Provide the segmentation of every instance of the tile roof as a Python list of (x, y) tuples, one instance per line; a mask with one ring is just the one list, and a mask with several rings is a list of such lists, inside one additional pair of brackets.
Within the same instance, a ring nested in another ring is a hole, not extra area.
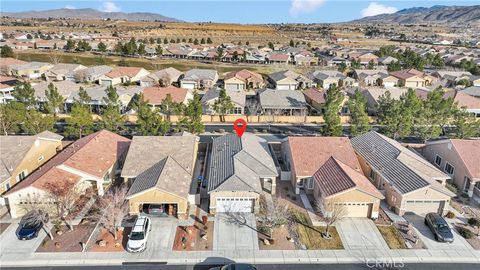
[(457, 152), (461, 158), (467, 169), (473, 177), (480, 178), (480, 140), (476, 140), (454, 139), (450, 139), (450, 140), (454, 147)]
[(461, 92), (466, 94), (472, 96), (479, 98), (480, 98), (480, 86), (474, 86), (466, 88), (462, 90), (461, 91)]
[(116, 67), (109, 72), (105, 74), (107, 77), (111, 78), (115, 78), (123, 76), (126, 76), (131, 78), (137, 75), (142, 69), (143, 68), (135, 67)]
[(51, 83), (56, 87), (60, 95), (66, 99), (67, 98), (73, 93), (79, 91), (79, 88), (83, 85), (67, 80), (63, 81), (43, 82), (37, 84), (31, 85), (34, 90), (36, 99), (42, 101), (46, 100), (46, 98), (45, 91), (48, 89), (48, 85)]
[[(232, 90), (226, 89), (226, 95), (230, 97), (232, 102), (239, 106), (244, 107), (245, 107), (246, 103), (246, 95), (245, 91), (239, 90)], [(205, 103), (210, 102), (218, 98), (220, 93), (220, 89), (216, 88), (211, 88), (204, 94), (202, 98), (202, 102)]]
[(455, 95), (454, 101), (457, 102), (459, 107), (463, 107), (467, 109), (480, 109), (480, 98), (469, 95), (461, 91)]
[(301, 109), (306, 108), (306, 103), (304, 95), (301, 91), (293, 90), (281, 90), (269, 89), (265, 89), (258, 92), (260, 103), (263, 108), (271, 108), (288, 109), (292, 108), (293, 109)]
[(326, 94), (324, 90), (320, 90), (313, 88), (312, 88), (305, 90), (303, 93), (307, 98), (317, 103), (322, 104), (326, 102), (325, 97), (326, 99)]
[(12, 171), (16, 168), (25, 157), (25, 156), (32, 147), (37, 139), (56, 140), (61, 141), (63, 137), (49, 131), (45, 131), (36, 135), (30, 136), (0, 136), (0, 161), (2, 165), (0, 168), (0, 180), (4, 180), (11, 176)]
[(217, 76), (217, 71), (212, 69), (191, 69), (186, 72), (183, 79), (181, 80), (195, 80), (193, 81), (200, 80), (215, 80), (218, 75)]
[[(67, 166), (71, 168), (99, 178), (103, 177), (105, 174), (125, 152), (130, 144), (130, 140), (106, 130), (102, 130), (84, 137), (71, 144), (65, 149), (59, 153), (35, 171), (22, 181), (18, 183), (4, 194), (8, 195), (30, 186), (44, 187), (46, 183), (61, 184), (58, 179), (60, 171), (64, 172), (62, 180), (75, 180), (76, 178), (72, 177), (69, 172), (63, 170), (58, 166)], [(44, 184), (35, 184), (39, 181)], [(53, 169), (53, 173), (49, 171)]]
[(235, 77), (245, 82), (248, 80), (254, 82), (263, 82), (263, 76), (257, 73), (244, 69), (243, 70), (237, 71), (233, 71), (226, 74), (224, 80), (227, 80), (231, 78)]
[(207, 174), (208, 176), (208, 191), (251, 191), (261, 193), (261, 187), (260, 178), (265, 177), (276, 177), (278, 174), (267, 144), (265, 140), (250, 133), (246, 133), (240, 138), (235, 134), (229, 134), (219, 137), (213, 139), (211, 156)]
[(423, 76), (423, 72), (413, 69), (409, 69), (407, 70), (403, 70), (392, 72), (390, 72), (390, 75), (394, 76), (394, 77), (402, 79), (407, 79), (416, 76), (421, 78)]
[(402, 194), (404, 194), (430, 186), (440, 191), (450, 195), (446, 189), (438, 186), (434, 178), (448, 178), (448, 177), (418, 155), (414, 153), (402, 146), (397, 142), (374, 131), (369, 132), (351, 139), (351, 142), (356, 152), (365, 159), (374, 170), (379, 173)]
[(27, 62), (18, 59), (12, 58), (2, 58), (4, 57), (0, 58), (0, 66), (9, 66), (13, 65), (26, 64)]
[(316, 183), (319, 187), (323, 194), (327, 197), (343, 192), (354, 189), (357, 189), (368, 194), (380, 199), (384, 199), (384, 197), (368, 179), (360, 172), (351, 168), (345, 164), (333, 157), (330, 157), (317, 171), (313, 176)]
[(174, 86), (170, 86), (164, 87), (152, 86), (154, 87), (148, 87), (144, 89), (143, 93), (145, 101), (146, 101), (150, 104), (158, 105), (161, 104), (164, 99), (169, 95), (171, 96), (172, 100), (179, 103), (183, 103), (186, 99), (189, 92), (190, 91), (184, 88), (178, 88)]
[(312, 176), (329, 158), (333, 157), (350, 167), (358, 171), (361, 170), (360, 165), (355, 155), (355, 152), (348, 138), (344, 137), (288, 137), (288, 142), (292, 156), (292, 165), (295, 171), (298, 176)]

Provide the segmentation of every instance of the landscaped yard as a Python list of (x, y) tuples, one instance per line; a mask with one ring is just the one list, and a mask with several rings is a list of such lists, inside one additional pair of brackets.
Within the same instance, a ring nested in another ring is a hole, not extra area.
[[(295, 244), (290, 235), (287, 225), (282, 226), (274, 229), (272, 237), (273, 241), (269, 241), (269, 245), (265, 244), (265, 242), (261, 240), (260, 236), (261, 232), (258, 232), (259, 236), (259, 248), (262, 250), (295, 250)], [(257, 224), (257, 229), (258, 227), (258, 222)]]
[(174, 243), (173, 250), (178, 251), (193, 251), (208, 250), (212, 250), (213, 244), (213, 238), (214, 222), (207, 222), (207, 229), (199, 222), (195, 222), (195, 225), (186, 227), (180, 226), (177, 227)]
[(115, 240), (112, 234), (107, 230), (103, 228), (100, 228), (100, 232), (94, 244), (90, 247), (89, 251), (96, 252), (106, 252), (125, 251), (126, 245), (128, 240), (128, 236), (131, 229), (130, 227), (122, 231), (117, 231), (117, 239)]
[(329, 232), (332, 238), (327, 239), (323, 238), (321, 234), (325, 232), (325, 226), (312, 226), (309, 219), (308, 215), (304, 212), (296, 211), (294, 214), (296, 218), (297, 222), (295, 227), (300, 243), (304, 245), (308, 249), (342, 249), (344, 248), (340, 237), (334, 225), (329, 228)]
[(378, 229), (382, 235), (388, 245), (390, 249), (407, 249), (407, 247), (403, 238), (395, 227), (391, 225), (381, 225), (376, 227), (378, 228)]
[[(47, 235), (38, 248), (36, 252), (82, 252), (82, 247), (81, 243), (85, 243), (92, 232), (94, 228), (93, 224), (87, 222), (76, 226), (74, 226), (73, 230), (69, 230), (66, 226), (61, 226), (58, 230), (54, 228), (51, 231), (54, 238), (53, 240)], [(57, 233), (61, 230), (61, 234)]]

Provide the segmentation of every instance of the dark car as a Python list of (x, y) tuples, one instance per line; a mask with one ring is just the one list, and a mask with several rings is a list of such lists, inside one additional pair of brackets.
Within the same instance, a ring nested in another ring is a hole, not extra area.
[(258, 269), (254, 266), (250, 264), (238, 263), (234, 263), (230, 264), (219, 267), (210, 268), (210, 270), (256, 270)]
[(428, 213), (425, 218), (425, 225), (427, 225), (430, 229), (434, 235), (435, 239), (436, 240), (440, 242), (453, 242), (454, 238), (453, 234), (448, 224), (443, 217), (436, 213)]
[(16, 232), (17, 238), (20, 240), (29, 240), (37, 237), (39, 232), (41, 229), (43, 225), (41, 222), (20, 222), (19, 226)]
[(151, 215), (159, 216), (163, 216), (166, 215), (165, 208), (163, 204), (151, 204), (148, 206), (148, 210), (147, 213)]

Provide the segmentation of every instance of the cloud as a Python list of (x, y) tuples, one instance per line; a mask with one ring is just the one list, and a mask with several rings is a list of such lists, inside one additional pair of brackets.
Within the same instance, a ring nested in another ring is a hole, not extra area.
[(63, 8), (68, 9), (76, 9), (76, 7), (71, 5), (67, 5)]
[(395, 7), (391, 7), (380, 4), (373, 2), (371, 3), (370, 3), (368, 7), (362, 10), (361, 13), (362, 17), (373, 16), (381, 14), (391, 14), (396, 12), (399, 10)]
[(289, 12), (292, 17), (298, 17), (300, 14), (305, 13), (309, 13), (314, 11), (324, 4), (326, 0), (292, 0), (292, 3)]
[(107, 12), (118, 12), (122, 9), (114, 3), (109, 1), (108, 2), (104, 2), (100, 8), (100, 11)]

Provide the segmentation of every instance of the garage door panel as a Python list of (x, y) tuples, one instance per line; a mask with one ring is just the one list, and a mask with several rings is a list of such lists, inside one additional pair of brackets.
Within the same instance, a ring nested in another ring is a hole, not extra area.
[(345, 216), (348, 217), (370, 217), (371, 213), (371, 210), (373, 206), (371, 203), (344, 203), (342, 204), (346, 211)]
[(423, 215), (424, 215), (431, 212), (438, 212), (441, 207), (442, 203), (442, 201), (419, 201), (421, 200), (415, 201), (411, 201), (407, 200), (405, 204), (405, 212), (412, 212), (416, 214)]
[(253, 212), (253, 209), (254, 199), (246, 198), (217, 198), (216, 203), (216, 212), (245, 212), (249, 213)]

